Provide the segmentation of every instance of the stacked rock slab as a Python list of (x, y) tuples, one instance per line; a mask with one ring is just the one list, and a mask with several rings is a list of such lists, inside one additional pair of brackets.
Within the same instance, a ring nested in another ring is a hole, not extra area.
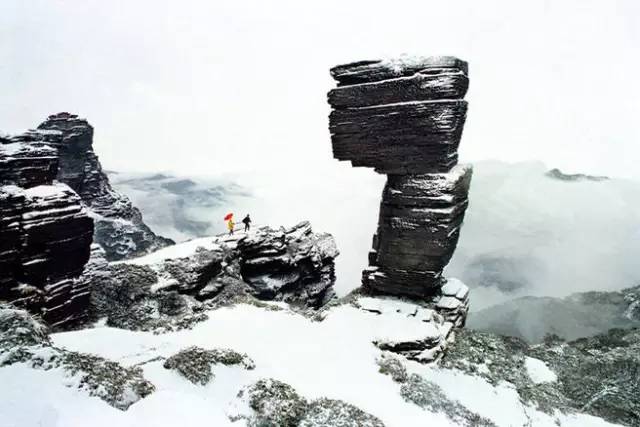
[(59, 133), (32, 131), (19, 136), (0, 139), (0, 299), (12, 302), (40, 315), (53, 327), (69, 325), (86, 316), (89, 300), (88, 285), (77, 281), (89, 257), (93, 231), (93, 222), (78, 195), (66, 185), (55, 181), (58, 167), (57, 150), (50, 145), (60, 138)]
[(143, 255), (174, 243), (172, 240), (154, 234), (143, 221), (140, 211), (134, 207), (129, 199), (112, 188), (93, 149), (93, 127), (85, 120), (74, 114), (60, 113), (49, 116), (47, 120), (38, 126), (38, 132), (59, 135), (58, 140), (52, 143), (58, 149), (59, 165), (57, 172), (57, 179), (66, 184), (79, 194), (95, 219), (95, 232), (94, 241), (103, 246), (108, 260), (118, 260)]
[(331, 105), (330, 124), (334, 157), (340, 160), (350, 160), (354, 166), (370, 167), (388, 176), (383, 193), (378, 226), (369, 260), (370, 265), (363, 273), (363, 286), (388, 294), (423, 298), (441, 294), (443, 284), (442, 271), (453, 255), (468, 202), (468, 193), (472, 172), (469, 165), (459, 165), (457, 152), (466, 116), (467, 104), (463, 99), (468, 87), (467, 63), (452, 57), (431, 57), (427, 58), (359, 62), (338, 66), (330, 71), (339, 86), (329, 92), (328, 98)]

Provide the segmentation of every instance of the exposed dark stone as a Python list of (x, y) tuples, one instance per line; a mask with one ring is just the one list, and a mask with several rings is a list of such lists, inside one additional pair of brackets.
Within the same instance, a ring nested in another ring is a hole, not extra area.
[(464, 61), (452, 56), (431, 56), (433, 57), (415, 58), (402, 58), (383, 60), (373, 60), (361, 61), (333, 67), (330, 71), (333, 78), (337, 81), (339, 85), (352, 85), (380, 81), (400, 77), (407, 77), (419, 72), (427, 74), (438, 74), (450, 70), (458, 70), (468, 75), (468, 64)]
[(420, 101), (389, 104), (360, 108), (334, 109), (330, 116), (330, 129), (332, 136), (334, 157), (340, 160), (350, 160), (354, 167), (373, 167), (378, 173), (393, 174), (418, 174), (438, 172), (446, 172), (457, 163), (457, 151), (466, 116), (467, 102), (460, 100), (448, 101)]
[(379, 104), (382, 98), (387, 104), (416, 101), (443, 99), (459, 99), (465, 96), (468, 86), (468, 79), (465, 73), (459, 70), (452, 69), (432, 74), (423, 73), (419, 72), (409, 77), (401, 77), (377, 82), (338, 87), (328, 93), (329, 103), (336, 108), (352, 108), (373, 106)]
[[(114, 263), (107, 265), (100, 253), (95, 252), (80, 281), (89, 283), (91, 288), (91, 321), (105, 320), (107, 325), (128, 329), (163, 331), (187, 328), (206, 318), (205, 310), (240, 302), (260, 304), (258, 300), (286, 301), (303, 313), (324, 306), (334, 295), (334, 260), (338, 253), (332, 235), (312, 232), (308, 221), (288, 229), (272, 229), (265, 226), (246, 236), (212, 237), (208, 249), (200, 247), (178, 257), (153, 260), (146, 264), (137, 260), (132, 263)], [(104, 268), (93, 268), (101, 263)]]
[(61, 138), (54, 132), (50, 135), (45, 132), (30, 131), (22, 135), (12, 137), (4, 144), (0, 144), (0, 185), (15, 185), (25, 188), (51, 183), (55, 179), (58, 168), (58, 160), (57, 150), (45, 142)]
[(242, 277), (251, 287), (257, 298), (283, 300), (292, 304), (317, 308), (327, 303), (335, 294), (333, 287), (335, 281), (334, 260), (339, 253), (332, 236), (325, 233), (319, 234), (313, 233), (309, 222), (303, 222), (289, 229), (280, 229), (262, 228), (240, 240), (237, 245), (241, 259), (240, 264)]
[(423, 298), (437, 295), (444, 282), (442, 272), (452, 256), (458, 241), (461, 226), (468, 203), (467, 199), (472, 173), (471, 166), (457, 165), (457, 152), (466, 116), (467, 103), (462, 99), (468, 87), (467, 63), (453, 57), (425, 58), (359, 62), (335, 67), (330, 72), (340, 85), (329, 93), (329, 102), (333, 109), (330, 116), (330, 127), (334, 157), (340, 160), (350, 160), (353, 166), (366, 166), (388, 175), (387, 183), (383, 192), (377, 233), (373, 240), (373, 249), (369, 255), (370, 267), (363, 272), (363, 286), (385, 293)]
[(364, 271), (363, 280), (366, 285), (382, 291), (423, 297), (433, 295), (441, 285), (441, 272), (451, 258), (457, 243), (467, 203), (467, 195), (471, 178), (471, 167), (458, 165), (448, 174), (402, 175), (390, 175), (383, 193), (377, 234), (374, 240), (374, 248), (370, 256), (370, 265), (375, 268), (372, 272)]
[(67, 327), (86, 319), (89, 305), (89, 274), (81, 275), (90, 256), (92, 239), (103, 245), (109, 260), (146, 253), (173, 242), (154, 235), (142, 221), (140, 213), (127, 198), (113, 191), (93, 149), (93, 128), (83, 119), (69, 113), (60, 113), (49, 117), (37, 130), (28, 131), (20, 135), (0, 138), (0, 262), (0, 299), (8, 300), (39, 314), (53, 327)]
[(113, 190), (105, 173), (93, 149), (93, 127), (84, 119), (70, 113), (59, 113), (51, 116), (37, 128), (41, 130), (60, 133), (61, 138), (52, 144), (58, 149), (59, 163), (57, 179), (67, 184), (78, 193), (94, 215), (96, 223), (94, 241), (105, 249), (107, 259), (116, 260), (143, 255), (173, 243), (173, 241), (154, 234), (143, 221), (140, 211), (133, 206), (127, 197)]
[(0, 222), (0, 265), (2, 272), (0, 279), (0, 298), (14, 303), (42, 316), (50, 325), (57, 327), (70, 324), (84, 318), (88, 307), (89, 297), (86, 287), (75, 280), (80, 276), (89, 257), (93, 230), (93, 223), (77, 194), (64, 184), (35, 186), (25, 190), (15, 186), (0, 187), (0, 207), (3, 213)]

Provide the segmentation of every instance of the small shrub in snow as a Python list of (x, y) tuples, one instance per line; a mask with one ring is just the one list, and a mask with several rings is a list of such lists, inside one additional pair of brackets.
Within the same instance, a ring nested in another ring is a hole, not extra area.
[(379, 367), (379, 372), (383, 374), (391, 376), (393, 381), (401, 383), (405, 382), (408, 378), (407, 370), (399, 358), (389, 353), (383, 353), (376, 361)]
[(247, 401), (248, 405), (254, 412), (248, 418), (248, 426), (253, 427), (294, 427), (298, 426), (307, 409), (307, 403), (305, 399), (298, 395), (294, 388), (287, 384), (273, 379), (263, 379), (240, 391), (238, 397)]
[(416, 374), (411, 374), (408, 379), (401, 387), (401, 394), (404, 399), (432, 412), (445, 413), (455, 424), (467, 427), (495, 427), (495, 424), (490, 420), (470, 411), (458, 402), (450, 399), (446, 395), (440, 387)]
[(235, 413), (229, 416), (234, 421), (245, 419), (248, 427), (384, 427), (383, 423), (377, 418), (348, 403), (338, 400), (323, 398), (309, 402), (298, 394), (292, 387), (282, 382), (272, 379), (262, 379), (240, 391), (238, 396), (245, 407), (234, 408)]
[(79, 378), (78, 387), (88, 391), (90, 395), (99, 397), (115, 408), (125, 410), (134, 403), (152, 393), (155, 389), (152, 383), (143, 378), (142, 371), (139, 367), (127, 368), (115, 362), (106, 360), (100, 357), (87, 354), (66, 351), (61, 353), (59, 364), (71, 375)]
[(310, 403), (308, 410), (298, 425), (300, 427), (384, 427), (384, 424), (378, 418), (363, 411), (355, 406), (339, 400), (321, 398)]
[(38, 318), (28, 313), (28, 312), (0, 302), (0, 353), (19, 346), (44, 345), (50, 344), (47, 326)]
[(176, 370), (187, 379), (195, 384), (205, 385), (212, 381), (214, 377), (212, 366), (217, 364), (230, 365), (239, 365), (245, 369), (255, 369), (255, 364), (247, 355), (239, 353), (229, 349), (218, 349), (208, 350), (193, 346), (181, 351), (167, 359), (164, 364), (164, 368)]

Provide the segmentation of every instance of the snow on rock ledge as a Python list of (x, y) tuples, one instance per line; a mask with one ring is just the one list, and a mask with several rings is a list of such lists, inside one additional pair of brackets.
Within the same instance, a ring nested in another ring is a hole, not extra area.
[(276, 229), (264, 227), (246, 234), (205, 238), (170, 246), (140, 258), (110, 264), (99, 274), (93, 273), (89, 280), (92, 284), (92, 315), (94, 319), (106, 318), (109, 325), (130, 329), (179, 329), (206, 318), (205, 310), (239, 302), (282, 301), (302, 310), (320, 308), (334, 298), (334, 260), (338, 253), (333, 237), (325, 233), (314, 233), (309, 222), (302, 222), (293, 227)]
[(354, 296), (353, 305), (362, 310), (367, 311), (379, 316), (381, 320), (380, 325), (376, 330), (376, 338), (374, 342), (380, 349), (394, 352), (421, 363), (429, 363), (439, 360), (444, 354), (450, 341), (454, 339), (454, 330), (464, 325), (469, 307), (468, 287), (456, 279), (449, 279), (443, 288), (446, 293), (427, 300), (415, 300), (390, 296)]

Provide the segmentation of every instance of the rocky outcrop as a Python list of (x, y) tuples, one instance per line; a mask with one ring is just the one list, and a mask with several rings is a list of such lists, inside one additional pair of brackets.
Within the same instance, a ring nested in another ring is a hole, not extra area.
[(468, 202), (467, 198), (472, 172), (469, 165), (457, 165), (457, 152), (466, 116), (467, 103), (463, 99), (468, 86), (467, 63), (452, 57), (433, 57), (427, 58), (358, 62), (333, 68), (330, 73), (338, 82), (338, 87), (329, 93), (329, 102), (333, 109), (329, 118), (334, 157), (340, 160), (350, 160), (354, 166), (370, 167), (388, 176), (382, 199), (378, 226), (369, 260), (370, 267), (363, 272), (363, 286), (389, 294), (424, 298), (439, 294), (444, 281), (442, 271), (453, 255)]
[[(243, 235), (204, 238), (172, 246), (147, 256), (121, 263), (105, 264), (97, 252), (85, 270), (93, 270), (80, 278), (92, 284), (91, 318), (95, 320), (105, 318), (108, 325), (127, 329), (148, 330), (173, 330), (189, 327), (194, 323), (206, 319), (205, 310), (240, 302), (257, 303), (261, 300), (272, 301), (283, 301), (302, 311), (320, 308), (334, 298), (334, 261), (338, 254), (333, 236), (325, 233), (314, 233), (307, 221), (292, 227), (276, 229), (264, 227)], [(103, 268), (92, 268), (101, 264)]]
[(289, 303), (317, 308), (327, 303), (335, 294), (333, 287), (335, 281), (334, 260), (339, 254), (333, 237), (327, 233), (313, 233), (309, 222), (305, 221), (287, 229), (262, 228), (238, 241), (237, 247), (241, 258), (240, 265), (242, 277), (251, 287), (258, 298), (283, 300)]
[(69, 186), (54, 181), (57, 172), (58, 162), (55, 149), (50, 145), (59, 135), (46, 131), (32, 131), (16, 137), (4, 138), (0, 144), (0, 243), (0, 299), (13, 302), (40, 315), (51, 325), (55, 327), (71, 324), (85, 318), (89, 300), (87, 284), (77, 280), (81, 274), (89, 257), (93, 231), (93, 222), (79, 196)]
[(84, 119), (70, 113), (60, 113), (51, 116), (44, 122), (38, 126), (38, 130), (54, 136), (49, 142), (58, 152), (59, 166), (57, 170), (57, 179), (66, 184), (79, 194), (95, 220), (95, 232), (94, 241), (104, 247), (108, 261), (144, 255), (174, 242), (170, 240), (156, 235), (144, 224), (140, 211), (132, 205), (127, 197), (113, 190), (93, 148), (93, 127)]
[[(0, 137), (0, 283), (0, 299), (11, 301), (41, 315), (51, 326), (58, 327), (67, 326), (86, 318), (89, 301), (89, 284), (85, 276), (81, 277), (91, 252), (92, 240), (104, 247), (103, 256), (111, 260), (146, 253), (173, 242), (153, 234), (143, 222), (140, 213), (129, 200), (112, 189), (93, 150), (93, 129), (86, 121), (68, 113), (60, 113), (50, 117), (35, 130), (31, 130), (19, 135)], [(96, 265), (89, 265), (89, 274)]]

